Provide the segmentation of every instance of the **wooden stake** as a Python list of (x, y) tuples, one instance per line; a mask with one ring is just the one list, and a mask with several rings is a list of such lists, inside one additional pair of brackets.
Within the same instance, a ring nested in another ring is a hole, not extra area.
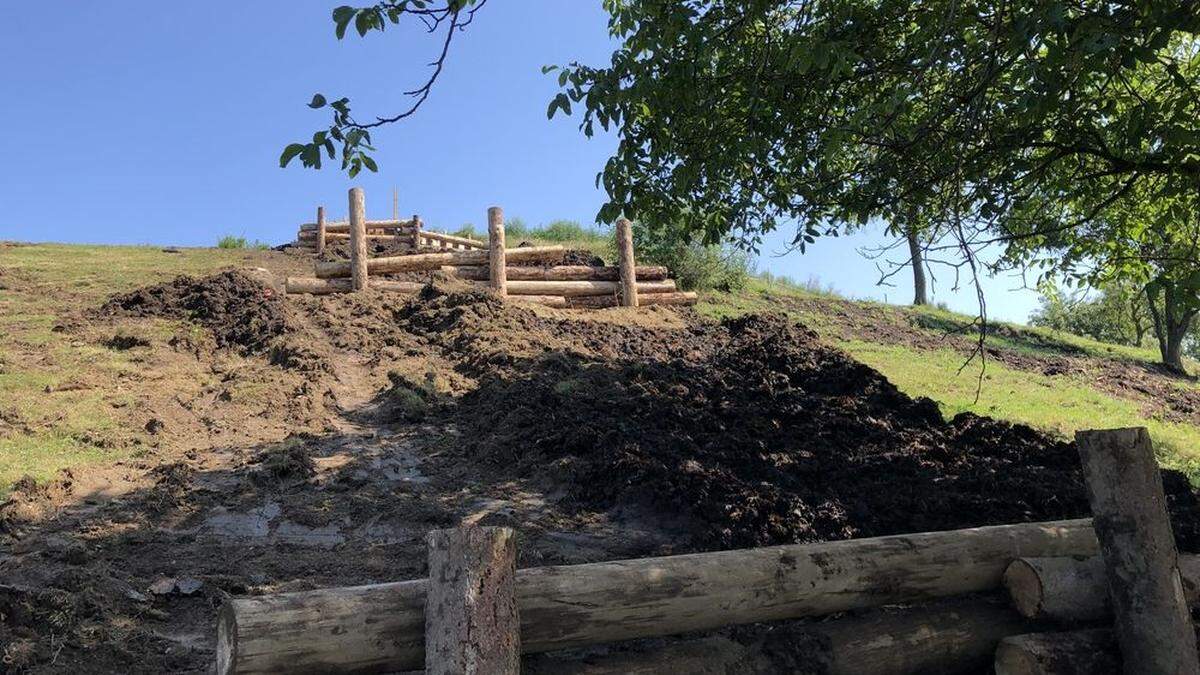
[(1159, 471), (1146, 428), (1078, 431), (1075, 438), (1080, 451), (1096, 533), (1101, 547), (1115, 619), (1115, 630), (1127, 674), (1197, 675), (1200, 671), (1196, 640), (1181, 581), (1176, 550)]
[(621, 305), (628, 307), (638, 307), (638, 290), (636, 284), (636, 265), (635, 265), (631, 222), (627, 219), (621, 218), (617, 220), (616, 228), (619, 258), (620, 278), (622, 287), (621, 298)]
[(413, 228), (412, 235), (412, 246), (414, 250), (419, 249), (420, 247), (422, 224), (419, 215), (415, 214), (412, 217)]
[(490, 285), (499, 296), (507, 296), (505, 236), (502, 207), (490, 207), (487, 213), (488, 217)]
[(355, 291), (366, 289), (368, 285), (368, 261), (365, 230), (365, 201), (364, 194), (361, 188), (352, 188), (349, 192), (349, 208), (351, 256), (350, 262), (352, 286)]
[(508, 528), (467, 526), (456, 529), (434, 530), (428, 534), (429, 580), (425, 616), (425, 675), (517, 675), (519, 671), (520, 649), (518, 612), (515, 595), (516, 551), (514, 532)]
[(316, 252), (318, 256), (324, 252), (326, 243), (326, 226), (325, 211), (323, 206), (319, 206), (317, 212), (317, 225), (316, 248)]

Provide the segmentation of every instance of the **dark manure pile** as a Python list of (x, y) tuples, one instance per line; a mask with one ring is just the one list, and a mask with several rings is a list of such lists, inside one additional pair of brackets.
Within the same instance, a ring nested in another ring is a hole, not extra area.
[(193, 321), (211, 329), (218, 347), (238, 347), (247, 352), (261, 352), (266, 350), (274, 339), (288, 331), (289, 327), (283, 301), (274, 290), (245, 272), (232, 270), (201, 278), (182, 275), (167, 283), (142, 288), (110, 298), (99, 310), (100, 316), (163, 317)]
[[(485, 380), (453, 412), (463, 431), (458, 447), (472, 458), (544, 483), (548, 492), (574, 508), (633, 514), (665, 514), (684, 523), (690, 548), (712, 549), (840, 539), (1087, 516), (1088, 507), (1075, 446), (1026, 427), (964, 413), (946, 422), (932, 400), (906, 396), (875, 370), (820, 342), (814, 333), (781, 317), (751, 315), (703, 330), (679, 331), (663, 338), (663, 358), (588, 359), (560, 351), (528, 360), (529, 367)], [(1184, 550), (1200, 550), (1196, 495), (1181, 474), (1163, 471), (1178, 538)]]

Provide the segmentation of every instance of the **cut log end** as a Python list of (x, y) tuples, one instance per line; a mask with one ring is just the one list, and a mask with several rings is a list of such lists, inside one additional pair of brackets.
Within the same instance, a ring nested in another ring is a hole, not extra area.
[(216, 675), (228, 675), (236, 672), (236, 637), (238, 633), (237, 624), (237, 616), (231, 602), (225, 602), (220, 609), (218, 619), (216, 657)]
[(1031, 564), (1024, 560), (1018, 559), (1012, 562), (1005, 571), (1003, 582), (1009, 594), (1013, 606), (1019, 614), (1027, 618), (1033, 618), (1040, 615), (1042, 607), (1042, 599), (1044, 595), (1041, 578)]

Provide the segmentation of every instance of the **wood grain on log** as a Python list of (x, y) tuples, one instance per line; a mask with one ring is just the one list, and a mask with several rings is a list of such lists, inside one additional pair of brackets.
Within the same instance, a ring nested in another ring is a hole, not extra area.
[(1036, 633), (1008, 637), (1002, 640), (996, 650), (994, 668), (996, 675), (1116, 675), (1121, 672), (1121, 660), (1112, 631), (1107, 628), (1081, 631)]
[(1200, 661), (1197, 657), (1196, 639), (1178, 568), (1178, 556), (1169, 519), (1161, 477), (1147, 429), (1143, 428), (1076, 432), (1096, 534), (1100, 544), (1113, 611), (1115, 630), (1127, 673), (1200, 675)]
[(619, 218), (616, 225), (616, 234), (618, 249), (621, 289), (620, 305), (630, 307), (639, 307), (638, 297), (640, 289), (637, 283), (636, 269), (632, 236), (632, 226), (629, 220), (625, 218)]
[[(565, 297), (616, 295), (622, 291), (622, 282), (598, 281), (507, 281), (508, 295), (560, 295)], [(640, 283), (636, 284), (638, 293), (645, 294), (677, 292), (674, 280)]]
[[(491, 207), (487, 210), (489, 241), (489, 284), (498, 295), (503, 296), (508, 294), (506, 271), (507, 264), (505, 234), (502, 208), (498, 207)], [(526, 293), (541, 295), (555, 295), (552, 290), (539, 293)]]
[[(515, 266), (511, 265), (506, 268), (506, 278), (510, 281), (619, 281), (619, 268), (607, 266), (591, 266), (565, 265), (546, 267)], [(442, 270), (464, 280), (485, 281), (489, 279), (489, 269), (484, 266), (446, 266)], [(635, 275), (639, 281), (656, 281), (665, 280), (668, 274), (667, 268), (659, 266), (637, 266)]]
[[(531, 653), (717, 628), (721, 626), (828, 614), (860, 608), (918, 601), (998, 589), (1005, 568), (1012, 559), (1024, 556), (1094, 555), (1098, 546), (1089, 519), (998, 526), (877, 538), (518, 570), (517, 589), (523, 651)], [(219, 629), (220, 673), (317, 672), (382, 672), (422, 667), (426, 579), (377, 585), (231, 599), (224, 606)]]
[(520, 655), (518, 610), (514, 594), (516, 554), (515, 533), (509, 528), (466, 526), (460, 528), (431, 531), (427, 538), (430, 575), (425, 613), (425, 675), (518, 675)]
[(368, 261), (365, 230), (365, 203), (364, 194), (361, 188), (352, 188), (349, 193), (350, 245), (350, 263), (352, 284), (353, 290), (358, 291), (366, 289), (369, 283), (368, 270)]

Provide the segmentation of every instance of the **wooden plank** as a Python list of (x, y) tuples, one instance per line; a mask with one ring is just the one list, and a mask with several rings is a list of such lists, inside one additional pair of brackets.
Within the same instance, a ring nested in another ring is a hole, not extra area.
[(1181, 581), (1176, 550), (1160, 474), (1146, 428), (1079, 431), (1076, 435), (1095, 527), (1105, 565), (1117, 639), (1124, 662), (1125, 674), (1199, 674), (1200, 669), (1195, 636)]
[[(708, 630), (728, 625), (830, 614), (854, 609), (930, 599), (998, 589), (1004, 569), (1013, 558), (1029, 556), (1095, 555), (1097, 546), (1090, 519), (996, 526), (909, 535), (518, 570), (517, 599), (520, 613), (522, 649), (528, 654), (633, 639)], [(425, 579), (377, 585), (231, 599), (223, 606), (218, 638), (219, 673), (322, 672), (383, 672), (423, 667)]]
[(425, 675), (518, 675), (520, 668), (520, 648), (518, 611), (515, 595), (516, 548), (514, 531), (508, 528), (466, 526), (454, 529), (433, 530), (427, 537), (430, 576), (425, 609)]

